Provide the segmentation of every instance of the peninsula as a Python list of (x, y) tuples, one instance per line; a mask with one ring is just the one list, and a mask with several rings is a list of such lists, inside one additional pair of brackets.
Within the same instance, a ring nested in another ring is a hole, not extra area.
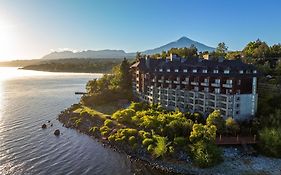
[[(246, 64), (238, 60), (223, 60), (214, 58), (207, 60), (199, 57), (194, 48), (184, 48), (192, 53), (188, 57), (178, 54), (179, 59), (173, 55), (158, 59), (156, 54), (146, 59), (140, 53), (132, 65), (125, 58), (121, 64), (113, 68), (112, 74), (103, 76), (102, 78), (89, 81), (86, 86), (87, 94), (82, 96), (79, 104), (75, 104), (60, 114), (58, 118), (66, 127), (74, 128), (82, 132), (94, 137), (106, 145), (131, 156), (132, 159), (143, 161), (152, 166), (168, 172), (191, 174), (225, 173), (230, 174), (237, 173), (241, 174), (254, 173), (261, 173), (278, 174), (280, 170), (280, 143), (277, 139), (281, 137), (280, 130), (276, 129), (276, 124), (261, 117), (256, 118), (257, 104), (254, 97), (258, 94), (256, 89), (257, 79), (260, 75), (255, 66)], [(181, 84), (189, 94), (199, 92), (197, 96), (190, 97), (180, 93), (167, 93), (165, 98), (165, 89), (178, 89), (182, 92)], [(210, 98), (215, 104), (214, 108), (204, 101), (200, 103), (200, 98), (207, 99), (199, 96), (201, 92), (205, 95), (214, 92), (215, 99)], [(247, 109), (240, 108), (240, 102), (235, 101), (235, 107), (229, 100), (236, 100), (247, 101), (246, 93), (249, 93), (251, 106)], [(216, 78), (206, 80), (200, 78), (209, 72)], [(187, 80), (185, 76), (177, 80), (180, 71), (186, 76), (192, 77)], [(159, 74), (163, 74), (164, 78), (154, 78), (159, 75), (155, 71), (159, 71)], [(184, 64), (189, 65), (190, 61), (198, 64), (192, 64), (192, 69)], [(182, 66), (177, 67), (175, 62), (180, 62)], [(266, 126), (258, 125), (263, 120)], [(168, 52), (178, 52), (174, 48)], [(151, 88), (155, 87), (161, 91), (155, 91)], [(269, 158), (262, 155), (272, 156), (277, 158)], [(207, 68), (199, 64), (210, 65)], [(238, 88), (243, 83), (243, 89)], [(202, 87), (207, 84), (208, 89)], [(224, 80), (224, 76), (229, 78)], [(225, 62), (223, 66), (219, 65)], [(226, 147), (223, 145), (232, 145)], [(261, 169), (255, 167), (262, 167)]]

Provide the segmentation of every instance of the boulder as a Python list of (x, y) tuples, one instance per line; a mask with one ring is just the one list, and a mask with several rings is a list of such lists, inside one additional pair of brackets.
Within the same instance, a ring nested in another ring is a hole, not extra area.
[(54, 131), (54, 135), (59, 136), (60, 135), (60, 131), (61, 130), (57, 129)]
[(44, 129), (48, 127), (46, 126), (48, 125), (44, 124), (41, 126), (43, 130)]

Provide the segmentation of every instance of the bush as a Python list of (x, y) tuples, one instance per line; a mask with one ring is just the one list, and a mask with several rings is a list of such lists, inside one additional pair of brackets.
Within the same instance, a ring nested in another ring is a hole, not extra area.
[(153, 155), (157, 158), (161, 156), (162, 157), (166, 154), (167, 150), (167, 138), (165, 137), (157, 136), (156, 139), (157, 143), (156, 141), (156, 146), (153, 151)]
[(107, 126), (102, 126), (100, 129), (100, 131), (103, 136), (107, 135), (110, 131), (111, 129)]
[(150, 133), (143, 130), (139, 130), (141, 131), (138, 131), (139, 136), (143, 139), (147, 138), (151, 138), (151, 134)]
[(191, 149), (192, 154), (194, 163), (198, 166), (202, 168), (204, 168), (212, 166), (218, 163), (222, 160), (221, 153), (222, 155), (221, 151), (216, 145), (208, 143), (204, 143), (203, 141), (200, 141), (194, 144), (193, 145)]
[(187, 138), (181, 137), (175, 137), (174, 140), (174, 144), (179, 147), (181, 147), (186, 146), (187, 142)]
[(80, 125), (82, 121), (82, 118), (78, 118), (80, 119), (75, 120), (75, 125), (76, 127)]
[(111, 142), (115, 141), (115, 135), (110, 135), (108, 138), (109, 141)]
[(203, 141), (207, 143), (209, 142), (214, 143), (216, 136), (216, 126), (213, 125), (209, 126), (201, 124), (194, 124), (193, 127), (193, 129), (189, 138), (191, 142), (195, 143), (199, 141)]
[(98, 131), (98, 127), (94, 127), (96, 126), (92, 127), (89, 129), (89, 132), (93, 132), (94, 133)]
[(142, 143), (146, 148), (147, 146), (154, 143), (154, 140), (150, 138), (147, 138), (143, 140)]
[(175, 148), (173, 146), (169, 146), (169, 152), (172, 156), (175, 152)]
[(129, 143), (132, 145), (136, 143), (136, 139), (135, 136), (131, 136), (130, 138), (129, 136)]
[(152, 153), (154, 148), (154, 147), (151, 143), (149, 146), (148, 144), (147, 151), (151, 153)]
[(263, 128), (259, 133), (259, 137), (260, 143), (259, 141), (259, 146), (262, 152), (266, 155), (276, 157), (281, 157), (281, 129), (271, 128)]
[(120, 110), (116, 112), (112, 115), (112, 118), (118, 121), (118, 122), (126, 124), (131, 123), (131, 119), (135, 114), (135, 110), (131, 109), (123, 109), (125, 110)]
[(107, 119), (104, 121), (104, 125), (109, 127), (113, 127), (113, 121), (111, 119)]

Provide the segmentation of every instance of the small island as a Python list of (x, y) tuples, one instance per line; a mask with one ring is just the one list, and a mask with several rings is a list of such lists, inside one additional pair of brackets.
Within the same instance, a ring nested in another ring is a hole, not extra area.
[[(124, 153), (128, 154), (132, 159), (143, 161), (149, 165), (167, 172), (189, 174), (219, 174), (223, 173), (232, 174), (248, 174), (265, 173), (276, 174), (281, 171), (278, 168), (281, 162), (280, 156), (281, 138), (280, 129), (276, 129), (276, 124), (267, 122), (267, 126), (261, 126), (256, 119), (243, 123), (235, 121), (231, 116), (226, 119), (222, 118), (220, 110), (215, 110), (206, 117), (199, 113), (183, 112), (179, 110), (168, 110), (157, 104), (150, 104), (143, 102), (139, 102), (134, 97), (132, 93), (132, 75), (130, 71), (131, 64), (125, 59), (120, 65), (114, 67), (111, 74), (102, 76), (102, 78), (89, 81), (86, 86), (87, 94), (83, 95), (79, 104), (75, 104), (61, 113), (58, 118), (65, 127), (73, 128), (95, 138), (107, 146)], [(249, 137), (249, 145), (246, 149), (241, 146), (219, 146), (223, 138), (235, 138), (238, 140), (244, 136)], [(278, 158), (269, 158), (261, 155), (273, 156)], [(253, 168), (261, 165), (262, 168)]]

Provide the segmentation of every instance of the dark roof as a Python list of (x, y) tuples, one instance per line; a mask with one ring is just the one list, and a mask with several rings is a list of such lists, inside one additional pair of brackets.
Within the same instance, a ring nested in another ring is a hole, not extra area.
[[(142, 59), (140, 60), (138, 65), (139, 69), (145, 72), (151, 72), (159, 74), (178, 74), (194, 74), (198, 75), (199, 74), (205, 75), (207, 74), (202, 72), (203, 70), (207, 70), (208, 71), (207, 75), (208, 75), (213, 74), (213, 70), (218, 70), (219, 72), (218, 74), (214, 74), (214, 75), (223, 74), (223, 76), (232, 76), (236, 75), (243, 76), (251, 76), (253, 75), (253, 71), (256, 70), (255, 66), (254, 66), (250, 64), (246, 64), (239, 60), (226, 60), (224, 59), (212, 60), (196, 59), (198, 58), (192, 59), (182, 59), (182, 58), (171, 61), (167, 59), (155, 59), (145, 58), (147, 59)], [(228, 74), (224, 74), (223, 70), (228, 70), (231, 72)], [(192, 71), (193, 69), (197, 69), (197, 73), (193, 73)], [(245, 71), (244, 72), (243, 74), (239, 74), (240, 69), (241, 70)], [(175, 72), (174, 69), (178, 69), (179, 72)], [(184, 69), (187, 69), (187, 72), (183, 72)], [(256, 76), (260, 75), (257, 73), (255, 73), (255, 77)], [(170, 72), (165, 71), (170, 68)], [(162, 69), (162, 72), (159, 71), (159, 69)]]

